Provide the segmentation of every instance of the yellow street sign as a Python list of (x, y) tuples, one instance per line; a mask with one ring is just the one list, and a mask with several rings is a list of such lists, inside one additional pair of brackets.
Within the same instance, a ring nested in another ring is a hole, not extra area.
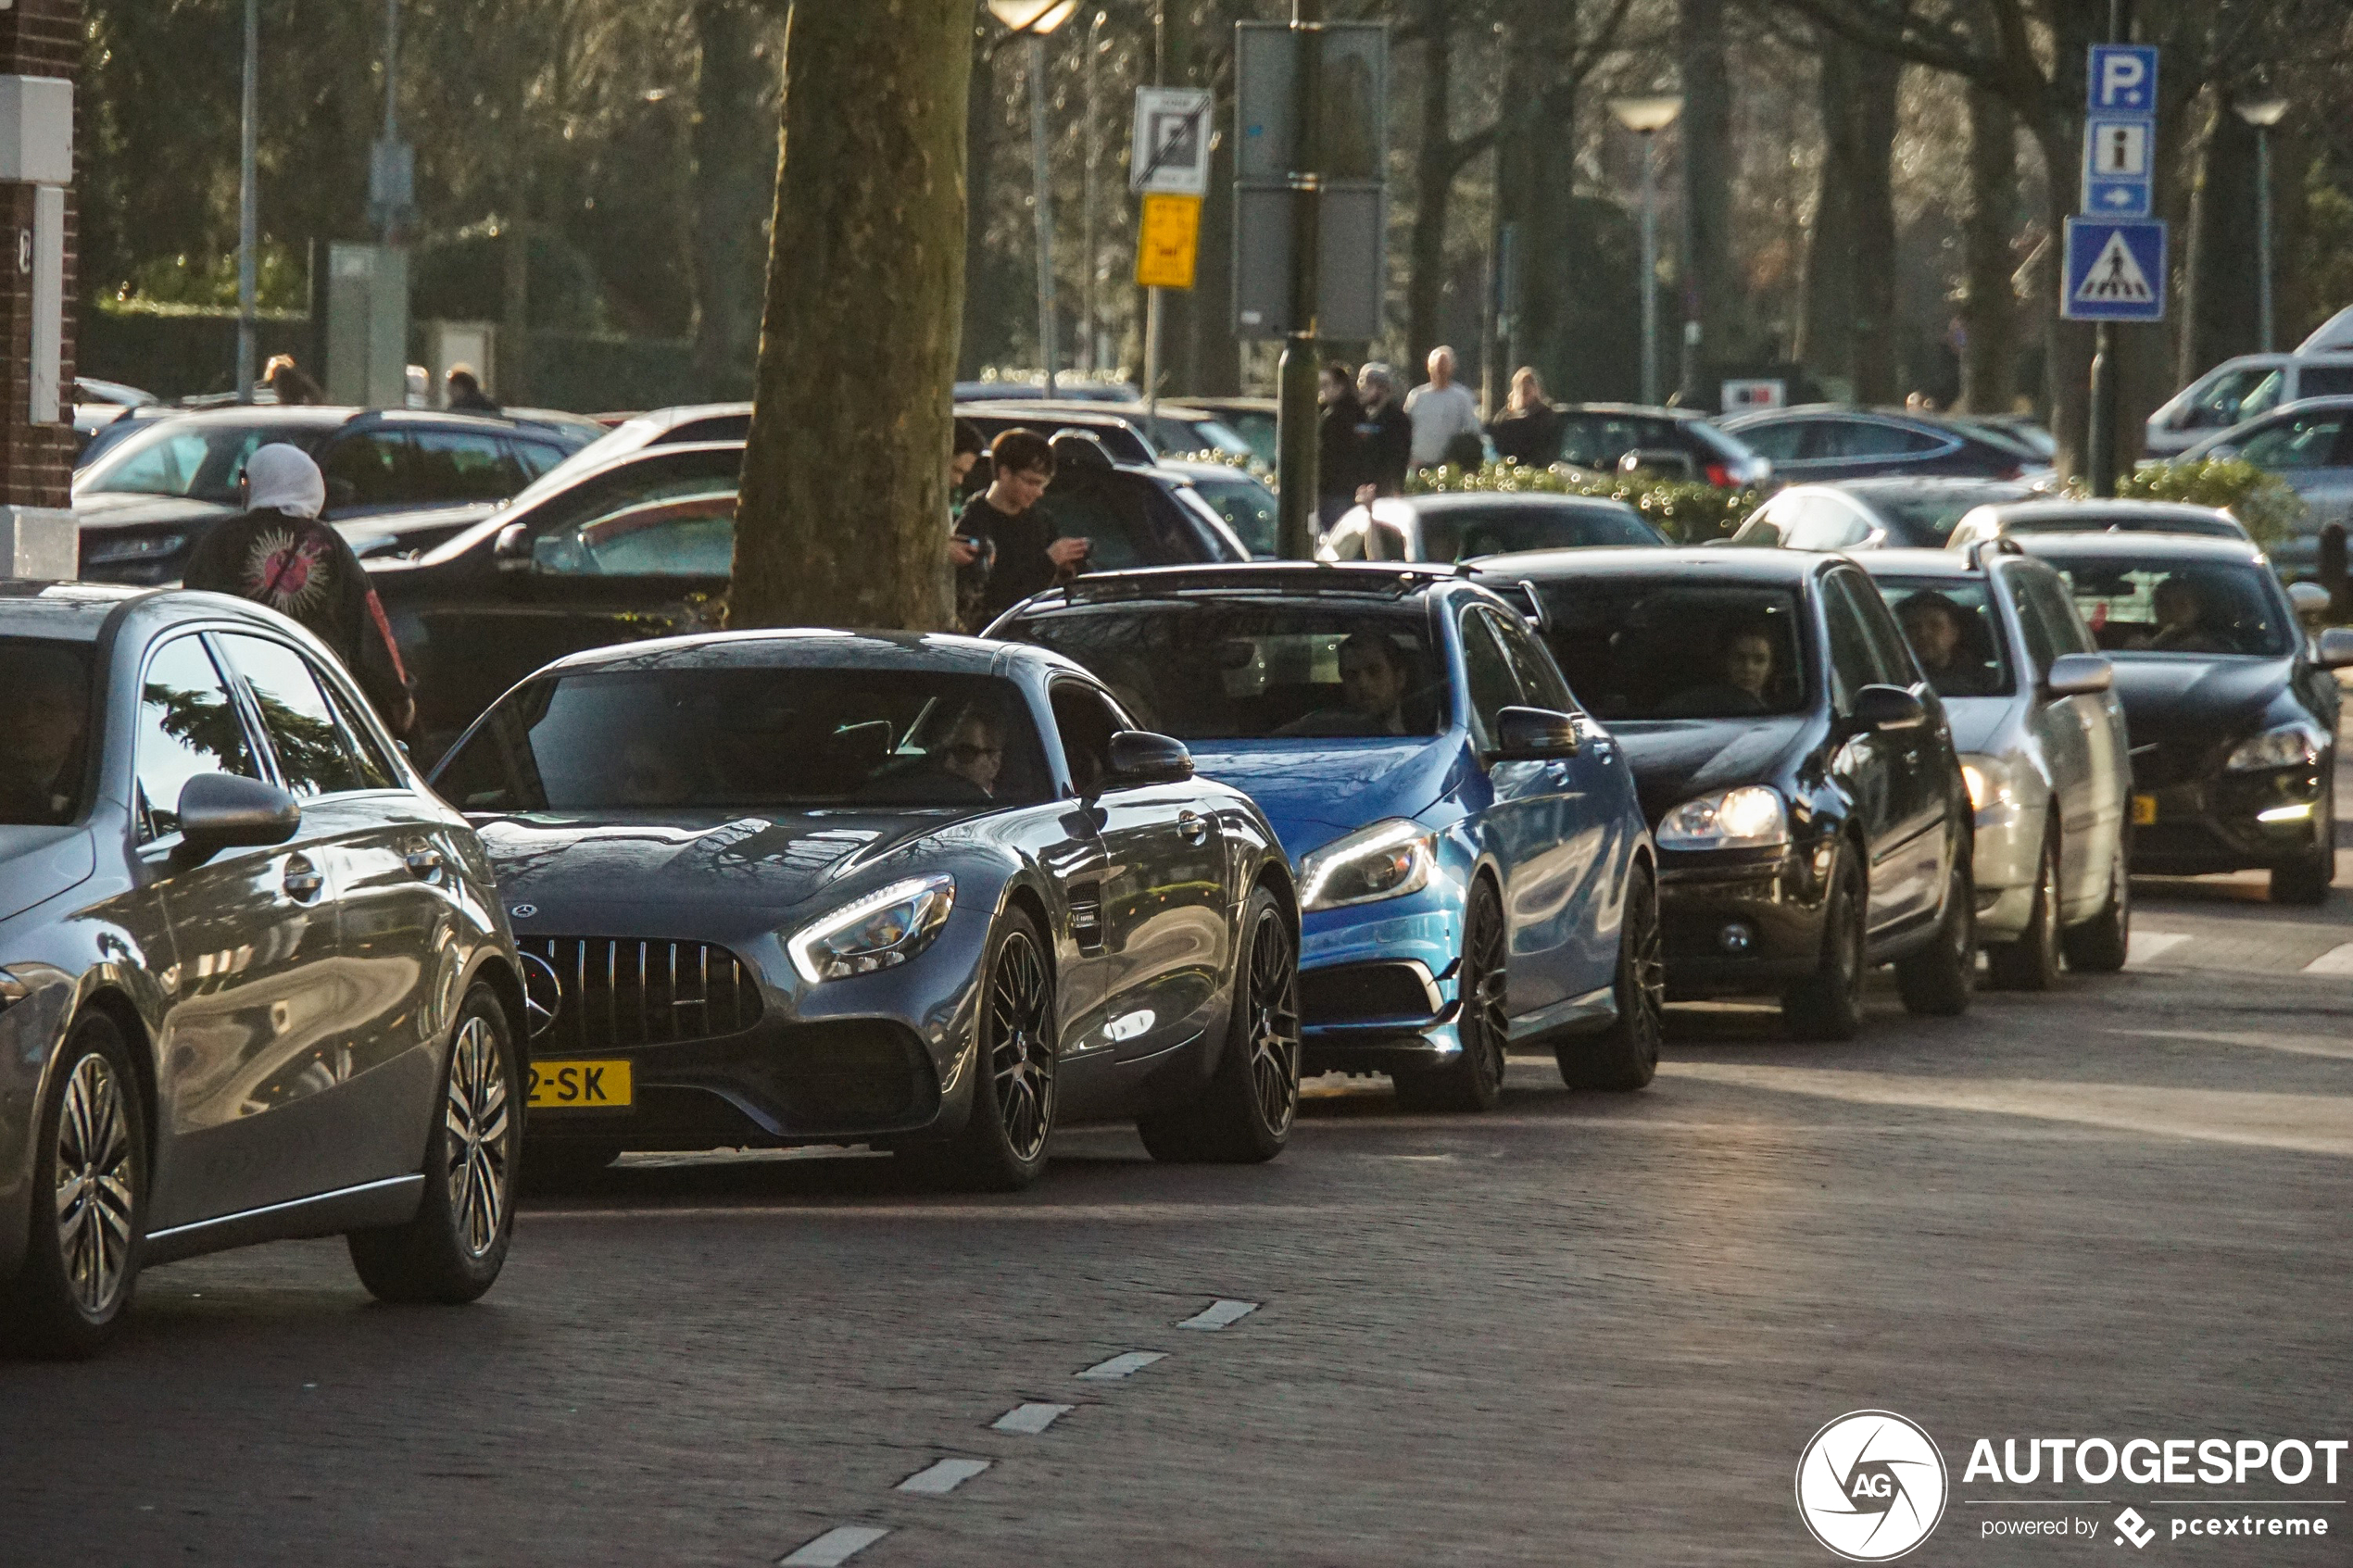
[(1148, 192), (1143, 196), (1138, 245), (1135, 282), (1140, 286), (1190, 290), (1194, 286), (1202, 196)]

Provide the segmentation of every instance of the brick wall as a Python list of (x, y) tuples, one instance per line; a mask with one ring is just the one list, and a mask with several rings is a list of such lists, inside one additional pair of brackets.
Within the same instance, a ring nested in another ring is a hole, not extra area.
[[(0, 184), (0, 504), (57, 507), (69, 505), (73, 443), (69, 424), (35, 426), (29, 423), (31, 277), (18, 268), (16, 236), (32, 224), (33, 190), (24, 184)], [(82, 0), (16, 0), (13, 8), (0, 12), (0, 74), (77, 77), (82, 55)], [(62, 400), (69, 406), (74, 370), (78, 206), (76, 192), (69, 188), (66, 202)]]

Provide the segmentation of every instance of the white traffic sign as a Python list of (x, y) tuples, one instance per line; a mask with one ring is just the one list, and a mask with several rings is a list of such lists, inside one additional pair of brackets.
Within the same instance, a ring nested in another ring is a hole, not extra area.
[(1135, 192), (1200, 195), (1205, 194), (1209, 168), (1211, 94), (1199, 88), (1139, 88), (1130, 156), (1130, 186)]
[(2090, 172), (2094, 178), (2147, 179), (2150, 168), (2151, 124), (2145, 119), (2094, 119), (2087, 122), (2086, 138)]

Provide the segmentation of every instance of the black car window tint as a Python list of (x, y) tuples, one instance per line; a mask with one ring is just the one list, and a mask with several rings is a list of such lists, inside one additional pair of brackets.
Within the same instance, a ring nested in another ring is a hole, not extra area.
[(1529, 699), (1521, 690), (1487, 613), (1476, 608), (1462, 615), (1460, 628), (1474, 741), (1483, 751), (1493, 746), (1500, 711), (1504, 707), (1525, 705)]
[(186, 781), (202, 773), (226, 773), (258, 779), (259, 772), (242, 716), (200, 638), (192, 634), (173, 639), (154, 651), (143, 680), (135, 758), (135, 809), (143, 840), (178, 832), (177, 804)]
[(1743, 427), (1734, 433), (1739, 440), (1757, 455), (1775, 461), (1786, 461), (1797, 458), (1806, 428), (1804, 423), (1786, 421)]
[(1836, 576), (1823, 583), (1822, 603), (1827, 627), (1831, 669), (1833, 703), (1841, 713), (1850, 712), (1856, 693), (1865, 685), (1880, 683), (1881, 671), (1858, 608)]
[(2040, 607), (2045, 626), (2050, 630), (2055, 647), (2061, 653), (2098, 653), (2098, 645), (2062, 582), (2056, 574), (2043, 569), (2030, 571), (2015, 570), (2009, 574), (2027, 583), (2030, 598)]
[(567, 455), (561, 447), (544, 442), (518, 439), (509, 444), (512, 458), (525, 482), (537, 479), (562, 462)]
[(61, 824), (78, 818), (86, 780), (92, 699), (89, 648), (84, 645), (41, 639), (0, 638), (0, 691), (8, 694), (8, 721), (0, 727), (0, 824)]
[(2005, 584), (2011, 606), (2018, 617), (2023, 641), (2037, 680), (2046, 676), (2053, 659), (2061, 652), (2059, 641), (2052, 626), (2049, 608), (2038, 600), (2029, 579), (2020, 574), (2006, 574)]
[(1571, 711), (1575, 705), (1571, 693), (1549, 652), (1533, 637), (1518, 616), (1484, 611), (1492, 621), (1517, 684), (1527, 704), (1556, 711)]
[(2006, 696), (2012, 690), (2007, 646), (1985, 578), (1880, 579), (1876, 582), (1920, 671), (1941, 696)]
[(328, 795), (367, 787), (359, 764), (348, 748), (339, 721), (302, 657), (286, 645), (238, 633), (220, 637), (221, 648), (252, 692), (285, 787), (299, 798)]
[(409, 497), (420, 503), (481, 501), (505, 498), (520, 489), (524, 479), (505, 441), (491, 433), (426, 430), (409, 432)]
[(2345, 415), (2331, 412), (2288, 416), (2253, 434), (2240, 446), (2239, 457), (2257, 467), (2270, 470), (2297, 470), (2325, 468), (2335, 465), (2340, 438), (2348, 421)]
[(1547, 612), (1544, 640), (1580, 703), (1604, 721), (1737, 718), (1797, 711), (1805, 703), (1809, 682), (1798, 627), (1800, 602), (1788, 588), (1669, 579), (1571, 577), (1538, 583)]
[(2299, 371), (2297, 398), (2341, 395), (2353, 392), (2353, 366), (2307, 366)]
[(724, 441), (739, 441), (748, 438), (750, 421), (749, 412), (721, 415), (685, 421), (661, 435), (652, 445), (668, 445)]
[(330, 507), (371, 506), (387, 505), (410, 499), (407, 437), (399, 432), (376, 430), (347, 436), (331, 445), (321, 467), (328, 487)]
[(1113, 708), (1096, 692), (1073, 681), (1058, 682), (1051, 689), (1051, 709), (1075, 787), (1083, 798), (1101, 792), (1109, 771), (1109, 746), (1112, 735), (1126, 725)]

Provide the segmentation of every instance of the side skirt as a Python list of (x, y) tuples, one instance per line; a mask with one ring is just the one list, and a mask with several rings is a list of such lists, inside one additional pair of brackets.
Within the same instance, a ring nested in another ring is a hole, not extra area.
[(351, 1230), (405, 1223), (414, 1217), (423, 1194), (426, 1177), (421, 1173), (379, 1181), (149, 1234), (145, 1239), (141, 1261), (147, 1265), (160, 1264), (260, 1242), (338, 1235)]

